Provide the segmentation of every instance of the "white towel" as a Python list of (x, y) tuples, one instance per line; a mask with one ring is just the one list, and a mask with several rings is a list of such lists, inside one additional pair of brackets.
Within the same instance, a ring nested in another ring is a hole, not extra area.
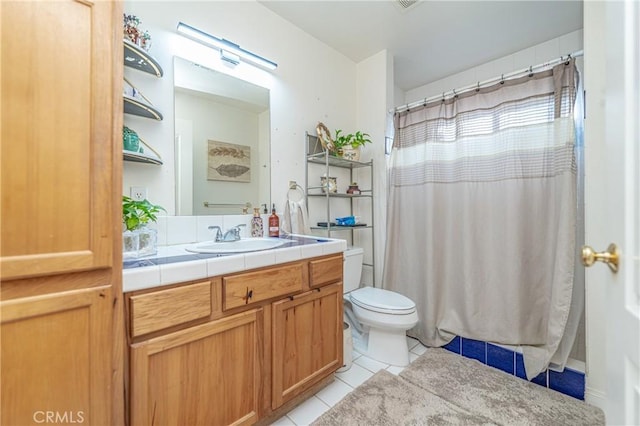
[(297, 201), (289, 200), (286, 201), (284, 211), (282, 225), (281, 227), (283, 231), (292, 234), (298, 234), (309, 235), (311, 232), (308, 222), (308, 213), (304, 199), (304, 197)]

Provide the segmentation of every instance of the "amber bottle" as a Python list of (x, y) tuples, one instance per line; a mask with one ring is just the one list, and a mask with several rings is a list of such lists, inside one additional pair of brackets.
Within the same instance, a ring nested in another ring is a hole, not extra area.
[(279, 237), (279, 218), (276, 214), (275, 208), (275, 204), (273, 204), (272, 207), (272, 213), (269, 218), (268, 220), (269, 226), (269, 237)]

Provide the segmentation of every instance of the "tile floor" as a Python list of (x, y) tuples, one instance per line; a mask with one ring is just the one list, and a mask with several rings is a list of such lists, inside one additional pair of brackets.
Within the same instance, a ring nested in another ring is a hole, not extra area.
[[(384, 369), (396, 375), (402, 371), (403, 367), (391, 366), (367, 357), (354, 350), (352, 367), (347, 371), (336, 373), (336, 380), (307, 400), (273, 423), (274, 426), (304, 426), (308, 425), (332, 407), (354, 389), (364, 382), (378, 371)], [(426, 348), (415, 339), (407, 337), (410, 353), (410, 362), (412, 362), (425, 352)]]

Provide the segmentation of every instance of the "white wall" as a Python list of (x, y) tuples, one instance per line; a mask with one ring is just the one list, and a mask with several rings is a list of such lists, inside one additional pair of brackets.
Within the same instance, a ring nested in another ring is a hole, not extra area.
[[(385, 146), (385, 138), (387, 113), (389, 109), (393, 107), (393, 57), (388, 51), (384, 50), (360, 62), (357, 66), (357, 128), (370, 134), (373, 143), (362, 148), (361, 161), (368, 161), (373, 158), (373, 188), (374, 192), (373, 211), (375, 256), (368, 250), (371, 245), (371, 233), (360, 231), (356, 234), (359, 239), (354, 240), (354, 244), (365, 248), (365, 263), (373, 263), (375, 267), (375, 284), (379, 287), (382, 283), (382, 276), (386, 235), (386, 206), (387, 180)], [(358, 182), (370, 182), (371, 177), (368, 169), (357, 169)], [(365, 199), (357, 201), (363, 205), (358, 209), (365, 212), (370, 211), (372, 201)], [(373, 281), (370, 276), (371, 272), (368, 268), (364, 268), (362, 281), (370, 285)], [(371, 217), (366, 221), (370, 223)]]
[(578, 30), (498, 59), (477, 66), (437, 81), (406, 91), (404, 103), (410, 103), (429, 97), (487, 80), (520, 70), (549, 61), (583, 49), (583, 30)]
[[(174, 2), (124, 1), (124, 13), (136, 15), (142, 19), (141, 27), (150, 31), (152, 38), (151, 54), (159, 61), (164, 70), (164, 77), (159, 79), (125, 67), (125, 76), (148, 97), (164, 116), (164, 120), (160, 122), (125, 115), (125, 124), (137, 131), (143, 139), (160, 152), (165, 164), (158, 166), (125, 162), (123, 178), (123, 194), (128, 194), (130, 186), (147, 186), (149, 200), (165, 207), (170, 214), (174, 214), (174, 139), (173, 56), (177, 55), (219, 71), (228, 73), (269, 89), (271, 97), (271, 177), (272, 199), (278, 211), (282, 211), (289, 181), (295, 180), (304, 186), (305, 167), (304, 156), (304, 131), (314, 131), (318, 121), (322, 121), (331, 129), (356, 129), (356, 64), (273, 13), (255, 1), (227, 2)], [(278, 63), (278, 69), (270, 73), (242, 64), (231, 70), (216, 59), (216, 53), (178, 35), (175, 30), (179, 20), (216, 36), (228, 39), (243, 47)]]

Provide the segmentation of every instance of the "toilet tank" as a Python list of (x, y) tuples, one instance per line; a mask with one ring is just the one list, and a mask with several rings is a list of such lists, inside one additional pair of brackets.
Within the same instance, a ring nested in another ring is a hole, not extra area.
[(364, 249), (357, 247), (351, 247), (344, 252), (343, 275), (344, 273), (343, 282), (343, 288), (344, 294), (359, 288), (362, 270)]

